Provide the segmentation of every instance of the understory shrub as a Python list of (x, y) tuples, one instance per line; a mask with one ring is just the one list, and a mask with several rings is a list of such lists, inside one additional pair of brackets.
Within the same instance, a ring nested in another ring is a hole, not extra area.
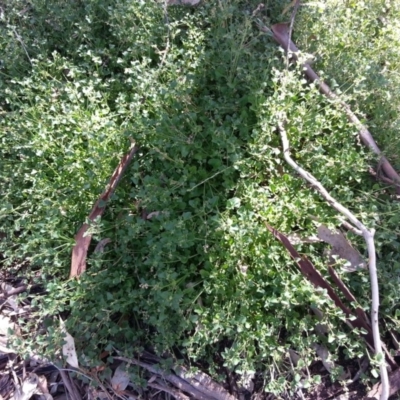
[[(342, 315), (323, 292), (314, 288), (299, 272), (283, 247), (268, 233), (264, 221), (287, 234), (294, 232), (304, 237), (316, 234), (315, 218), (331, 227), (340, 224), (340, 217), (284, 163), (276, 125), (278, 116), (285, 112), (292, 154), (299, 164), (313, 173), (338, 200), (351, 209), (363, 222), (376, 229), (384, 317), (398, 326), (398, 203), (393, 202), (389, 190), (373, 181), (367, 171), (376, 161), (358, 144), (356, 131), (336, 104), (325, 99), (302, 78), (302, 70), (292, 65), (286, 72), (283, 52), (253, 25), (251, 14), (258, 2), (205, 3), (197, 8), (165, 7), (155, 2), (132, 2), (120, 0), (78, 2), (35, 2), (25, 13), (23, 1), (6, 2), (0, 42), (3, 53), (0, 88), (1, 123), (2, 197), (0, 207), (1, 228), (8, 236), (0, 242), (4, 265), (13, 273), (22, 261), (29, 261), (29, 272), (48, 290), (44, 296), (35, 296), (38, 319), (24, 324), (27, 333), (44, 324), (47, 333), (35, 338), (16, 339), (21, 350), (39, 352), (54, 359), (60, 354), (57, 313), (67, 317), (67, 330), (74, 336), (82, 365), (98, 365), (100, 352), (117, 349), (128, 356), (148, 347), (163, 355), (201, 362), (217, 377), (221, 364), (242, 375), (255, 371), (264, 373), (266, 390), (277, 393), (300, 384), (298, 372), (316, 358), (312, 345), (322, 341), (337, 359), (340, 353), (351, 359), (361, 357), (366, 352), (357, 330), (349, 331)], [(142, 145), (101, 219), (90, 225), (94, 243), (110, 237), (104, 253), (91, 253), (87, 272), (77, 280), (67, 280), (71, 251), (75, 235), (132, 139)], [(307, 30), (328, 36), (317, 16), (346, 14), (349, 7), (330, 2), (323, 11), (310, 7), (301, 11), (299, 43), (304, 44)], [(348, 275), (337, 269), (365, 310), (370, 310), (368, 271)], [(363, 91), (346, 92), (346, 98), (370, 115), (372, 126), (382, 126), (380, 116), (373, 113), (375, 99), (365, 86)], [(329, 280), (322, 244), (298, 244), (298, 251), (306, 254)], [(339, 61), (345, 65), (346, 81), (358, 82), (365, 75), (355, 68), (357, 50), (350, 46), (349, 57)], [(278, 22), (286, 2), (277, 2), (272, 8), (267, 5), (266, 22)], [(377, 66), (387, 52), (379, 41), (379, 52), (367, 52)], [(347, 34), (371, 35), (369, 24), (360, 24)], [(316, 323), (325, 323), (329, 333), (324, 339), (316, 335)], [(327, 41), (324, 55), (341, 54), (335, 43)], [(289, 349), (299, 353), (301, 361), (295, 366), (290, 364)], [(332, 65), (321, 64), (327, 75), (340, 81)], [(324, 319), (319, 322), (310, 310), (311, 306), (320, 308)], [(397, 124), (385, 114), (386, 124)], [(352, 238), (362, 251), (364, 243)], [(389, 52), (394, 64), (398, 53)], [(303, 386), (319, 379), (310, 377)], [(382, 87), (382, 97), (391, 91)], [(329, 8), (336, 4), (337, 14)]]

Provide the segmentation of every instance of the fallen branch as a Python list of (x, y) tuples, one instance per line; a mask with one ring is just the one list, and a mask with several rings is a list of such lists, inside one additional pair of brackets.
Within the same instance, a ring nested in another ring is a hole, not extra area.
[(388, 374), (383, 355), (378, 322), (379, 302), (379, 290), (376, 266), (376, 258), (374, 238), (375, 231), (372, 229), (370, 230), (360, 221), (350, 211), (331, 196), (328, 192), (316, 178), (297, 164), (291, 157), (287, 135), (283, 125), (283, 117), (278, 122), (278, 129), (281, 136), (284, 157), (287, 163), (304, 179), (311, 184), (330, 205), (349, 220), (361, 233), (367, 245), (369, 260), (369, 270), (370, 276), (372, 297), (371, 314), (371, 324), (374, 344), (375, 354), (377, 357), (381, 356), (380, 367), (380, 372), (382, 389), (380, 400), (387, 400), (389, 396), (389, 385)]
[(190, 400), (190, 398), (179, 391), (164, 384), (148, 382), (147, 384), (148, 386), (158, 390), (163, 391), (173, 396), (175, 399), (180, 400)]
[[(367, 316), (365, 312), (362, 308), (358, 307), (354, 310), (344, 304), (327, 280), (323, 277), (315, 266), (304, 256), (299, 254), (293, 246), (288, 237), (265, 222), (267, 229), (283, 244), (299, 267), (301, 273), (315, 286), (326, 290), (328, 295), (347, 317), (345, 323), (352, 329), (357, 328), (361, 331), (366, 331), (361, 334), (367, 344), (372, 351), (374, 350), (374, 340), (372, 330)], [(329, 273), (347, 301), (351, 303), (356, 301), (353, 295), (347, 287), (330, 266)], [(397, 363), (383, 344), (382, 345), (386, 356), (386, 360), (392, 369), (397, 369)], [(314, 313), (318, 316), (316, 309), (313, 309)]]
[[(294, 3), (294, 7), (291, 15), (289, 28), (287, 40), (287, 47), (285, 48), (289, 48), (289, 47), (291, 40), (293, 29), (295, 19), (298, 9), (300, 5), (300, 0), (295, 0)], [(286, 60), (286, 67), (288, 70), (289, 66), (289, 52), (285, 52), (287, 53)]]
[[(391, 184), (395, 185), (397, 194), (400, 194), (400, 177), (387, 159), (382, 153), (375, 141), (372, 135), (365, 125), (361, 123), (361, 122), (351, 109), (349, 105), (340, 99), (318, 75), (311, 67), (309, 63), (307, 62), (303, 64), (303, 69), (306, 76), (313, 82), (317, 83), (320, 90), (326, 97), (337, 102), (345, 112), (349, 121), (355, 125), (358, 130), (361, 140), (369, 149), (380, 157), (379, 164), (382, 170), (386, 175)], [(267, 27), (258, 20), (258, 26), (261, 31), (271, 34), (273, 38), (286, 52), (292, 54), (293, 60), (297, 61), (298, 59), (299, 50), (293, 42), (290, 36), (291, 33), (287, 23), (281, 23), (273, 25), (271, 29)]]
[(235, 400), (235, 397), (231, 395), (220, 385), (216, 382), (209, 376), (201, 371), (193, 374), (189, 371), (183, 366), (180, 366), (174, 369), (174, 371), (177, 375), (189, 383), (193, 386), (211, 399), (220, 400)]
[(61, 378), (65, 386), (67, 392), (71, 397), (72, 398), (78, 400), (82, 400), (82, 398), (75, 385), (71, 377), (62, 369), (58, 368)]
[[(109, 183), (106, 189), (96, 202), (92, 209), (88, 219), (92, 222), (102, 215), (105, 209), (106, 203), (111, 197), (115, 190), (122, 176), (134, 155), (139, 150), (139, 146), (133, 143), (132, 144), (131, 149), (121, 160), (110, 179)], [(87, 253), (91, 240), (92, 235), (87, 233), (90, 224), (84, 223), (75, 237), (76, 244), (75, 245), (72, 252), (72, 256), (70, 272), (70, 278), (81, 275), (86, 269), (86, 261)]]
[(5, 298), (11, 297), (11, 296), (25, 292), (28, 288), (28, 285), (23, 285), (6, 292), (0, 294), (0, 299)]
[(201, 400), (236, 400), (236, 397), (231, 395), (222, 387), (205, 374), (201, 373), (196, 373), (193, 377), (189, 377), (187, 371), (182, 367), (177, 369), (178, 375), (162, 370), (158, 364), (150, 364), (131, 358), (120, 356), (115, 356), (114, 359), (123, 361), (129, 364), (133, 364), (141, 367), (173, 385), (180, 391), (188, 393), (192, 399)]

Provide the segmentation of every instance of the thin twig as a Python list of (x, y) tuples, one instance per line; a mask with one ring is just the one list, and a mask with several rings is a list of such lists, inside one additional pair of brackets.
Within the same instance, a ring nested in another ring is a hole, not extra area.
[(341, 223), (343, 227), (357, 235), (362, 236), (362, 232), (346, 221), (342, 221), (342, 223)]
[(166, 60), (167, 55), (170, 48), (170, 38), (171, 34), (167, 6), (168, 6), (167, 1), (168, 0), (164, 0), (163, 8), (164, 14), (165, 24), (167, 28), (167, 40), (165, 50), (162, 51), (163, 55), (160, 65), (159, 69), (161, 69)]
[(15, 28), (13, 27), (12, 29), (17, 39), (21, 44), (31, 65), (32, 67), (33, 65), (33, 64), (27, 50), (25, 45), (21, 37), (17, 32)]
[(0, 294), (0, 299), (3, 298), (7, 298), (14, 295), (22, 293), (26, 291), (28, 287), (28, 285), (22, 285), (22, 286), (15, 288), (14, 288), (7, 292)]
[(67, 391), (71, 397), (71, 399), (78, 400), (82, 400), (82, 398), (72, 380), (70, 379), (69, 374), (66, 373), (65, 370), (61, 369), (58, 368), (61, 377), (67, 390)]
[(113, 358), (119, 360), (139, 366), (153, 373), (158, 375), (175, 386), (179, 389), (189, 394), (192, 398), (200, 400), (209, 400), (209, 397), (206, 396), (196, 388), (183, 379), (174, 374), (168, 373), (162, 371), (159, 366), (155, 365), (155, 366), (139, 361), (133, 358), (129, 358), (121, 356), (116, 356)]
[(152, 383), (148, 382), (147, 384), (148, 386), (165, 392), (168, 393), (176, 398), (176, 399), (181, 400), (189, 400), (190, 398), (179, 391), (170, 387), (166, 386), (167, 385), (162, 385), (158, 383)]
[(291, 15), (290, 22), (288, 37), (286, 51), (286, 69), (290, 68), (289, 67), (289, 53), (290, 45), (293, 29), (295, 19), (298, 9), (300, 5), (300, 0), (296, 0), (293, 10)]
[(331, 206), (347, 218), (361, 233), (367, 245), (369, 260), (369, 271), (370, 275), (372, 299), (371, 312), (371, 322), (376, 356), (381, 356), (380, 367), (380, 372), (382, 388), (381, 400), (387, 400), (389, 396), (389, 389), (390, 389), (387, 369), (385, 363), (380, 336), (378, 320), (379, 302), (379, 290), (376, 266), (376, 256), (374, 238), (375, 229), (369, 229), (360, 221), (355, 217), (353, 213), (333, 198), (318, 180), (311, 174), (298, 165), (291, 157), (288, 138), (284, 126), (285, 117), (282, 114), (278, 123), (278, 129), (281, 136), (284, 157), (287, 163), (304, 179), (310, 183)]
[(260, 3), (252, 13), (252, 18), (253, 18), (265, 8), (264, 4), (262, 3)]
[(187, 189), (188, 192), (192, 191), (199, 186), (203, 184), (212, 179), (218, 175), (222, 173), (228, 169), (232, 167), (230, 166), (227, 167), (217, 172), (211, 176), (207, 178), (201, 182), (197, 184), (189, 189)]

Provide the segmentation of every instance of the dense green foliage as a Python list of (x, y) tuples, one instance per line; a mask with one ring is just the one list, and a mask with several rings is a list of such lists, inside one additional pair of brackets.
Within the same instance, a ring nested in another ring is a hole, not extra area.
[(395, 1), (350, 1), (346, 8), (341, 0), (333, 0), (310, 8), (299, 20), (298, 33), (298, 42), (302, 48), (315, 55), (317, 66), (324, 72), (332, 86), (336, 87), (344, 96), (350, 99), (353, 109), (358, 111), (360, 116), (364, 116), (381, 146), (399, 167), (400, 144), (397, 135), (399, 128), (399, 101), (400, 77), (398, 72), (400, 65), (398, 51), (400, 44), (400, 4)]
[[(100, 351), (116, 348), (129, 355), (150, 344), (159, 353), (172, 354), (176, 348), (190, 360), (200, 360), (217, 374), (219, 351), (224, 364), (240, 374), (254, 370), (265, 372), (266, 390), (279, 392), (300, 380), (296, 372), (291, 384), (287, 378), (293, 369), (301, 369), (316, 357), (311, 344), (322, 340), (315, 331), (316, 319), (309, 311), (311, 304), (322, 309), (329, 333), (325, 343), (336, 357), (340, 347), (346, 357), (358, 358), (366, 351), (356, 331), (348, 332), (343, 316), (326, 297), (303, 278), (280, 244), (265, 230), (264, 221), (288, 234), (295, 231), (305, 237), (316, 232), (313, 216), (332, 226), (340, 222), (333, 210), (284, 164), (276, 123), (278, 114), (286, 113), (293, 156), (369, 226), (376, 227), (384, 315), (390, 324), (398, 325), (400, 260), (398, 254), (399, 205), (367, 173), (374, 161), (356, 141), (356, 132), (338, 107), (325, 99), (302, 78), (300, 69), (285, 70), (284, 55), (267, 35), (259, 33), (250, 16), (258, 2), (206, 2), (198, 8), (166, 7), (154, 2), (118, 0), (56, 1), (37, 0), (33, 3), (6, 0), (1, 24), (0, 141), (2, 199), (0, 205), (1, 228), (7, 235), (0, 248), (11, 271), (19, 260), (29, 260), (31, 272), (47, 287), (47, 295), (33, 299), (39, 308), (37, 324), (45, 323), (47, 333), (34, 340), (18, 338), (20, 346), (54, 356), (59, 323), (51, 317), (63, 312), (85, 365), (97, 364)], [(382, 1), (373, 1), (366, 20), (364, 6), (329, 0), (326, 6), (310, 5), (299, 12), (296, 36), (306, 52), (317, 51), (317, 66), (344, 91), (347, 99), (369, 117), (369, 124), (394, 160), (398, 154), (395, 134), (399, 124), (398, 112), (400, 81), (393, 71), (400, 65), (398, 11), (394, 5), (383, 10)], [(78, 280), (67, 281), (73, 237), (128, 146), (130, 137), (141, 145), (141, 152), (133, 161), (102, 218), (91, 227), (95, 242), (107, 237), (113, 240), (104, 253), (90, 256), (88, 272)], [(367, 271), (343, 276), (366, 311), (369, 307), (369, 281)], [(298, 246), (327, 276), (321, 245), (304, 244)], [(266, 5), (265, 24), (281, 21), (286, 1)], [(296, 350), (303, 358), (296, 368), (289, 363), (288, 349)], [(143, 219), (143, 213), (159, 212), (149, 220)], [(383, 35), (393, 36), (389, 47)]]

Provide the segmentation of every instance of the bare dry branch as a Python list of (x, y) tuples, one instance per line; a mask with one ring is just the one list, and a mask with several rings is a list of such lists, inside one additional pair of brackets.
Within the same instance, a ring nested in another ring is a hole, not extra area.
[(216, 382), (208, 375), (202, 372), (198, 372), (191, 374), (185, 367), (181, 366), (174, 369), (175, 373), (205, 395), (216, 400), (235, 400), (235, 397), (228, 393), (221, 385)]
[(174, 374), (168, 373), (161, 370), (161, 368), (156, 365), (151, 365), (135, 359), (133, 357), (132, 359), (125, 357), (121, 356), (117, 356), (113, 358), (129, 363), (137, 365), (153, 373), (153, 374), (157, 374), (163, 379), (169, 382), (173, 385), (180, 390), (189, 394), (193, 398), (199, 400), (213, 400), (215, 399), (210, 397), (205, 395), (200, 391), (185, 380), (178, 376)]
[[(133, 157), (139, 151), (139, 146), (133, 142), (129, 152), (123, 156), (120, 162), (114, 171), (105, 190), (94, 205), (88, 218), (92, 222), (102, 215), (105, 209), (105, 203), (110, 199), (125, 171)], [(71, 278), (81, 275), (86, 269), (86, 259), (92, 235), (86, 233), (89, 227), (88, 223), (84, 223), (76, 235), (75, 240), (76, 244), (73, 248), (72, 253), (70, 272), (70, 278)]]
[(63, 381), (67, 391), (71, 398), (78, 400), (82, 400), (82, 398), (80, 394), (75, 386), (74, 382), (70, 379), (69, 375), (63, 369), (59, 369), (60, 375)]
[(157, 383), (148, 382), (148, 386), (170, 394), (179, 400), (189, 400), (189, 397), (185, 395), (179, 391), (173, 388), (167, 386), (163, 384)]
[[(363, 124), (351, 109), (349, 105), (342, 100), (330, 88), (311, 67), (307, 62), (303, 64), (305, 75), (313, 82), (317, 84), (321, 92), (328, 98), (336, 102), (345, 112), (349, 121), (358, 129), (361, 140), (369, 149), (380, 157), (380, 166), (391, 184), (395, 185), (397, 194), (400, 194), (400, 177), (399, 175), (379, 148), (372, 135), (365, 125)], [(290, 27), (285, 23), (274, 24), (271, 29), (265, 26), (262, 22), (258, 20), (257, 24), (260, 30), (271, 35), (276, 42), (287, 52), (291, 53), (294, 60), (297, 60), (297, 55), (299, 54), (299, 50), (291, 39)]]
[(22, 285), (22, 286), (15, 288), (7, 292), (3, 293), (0, 294), (0, 299), (3, 298), (7, 298), (12, 296), (18, 294), (25, 292), (28, 288), (28, 285)]
[(379, 305), (379, 290), (376, 266), (376, 256), (374, 238), (375, 229), (369, 229), (349, 210), (332, 197), (319, 181), (311, 174), (298, 165), (291, 157), (290, 153), (289, 142), (284, 126), (284, 116), (281, 116), (277, 126), (281, 137), (284, 157), (287, 163), (304, 179), (309, 182), (318, 193), (335, 209), (349, 220), (361, 233), (367, 245), (369, 260), (369, 269), (372, 295), (371, 314), (371, 323), (374, 342), (375, 354), (383, 358), (380, 364), (380, 373), (382, 386), (382, 390), (380, 400), (387, 400), (389, 396), (389, 392), (390, 388), (387, 369), (385, 364), (380, 336), (378, 319)]
[[(287, 48), (289, 48), (290, 43), (292, 35), (294, 23), (297, 12), (300, 5), (300, 0), (295, 0), (294, 5), (294, 7), (291, 15), (289, 29), (287, 41)], [(289, 52), (286, 52), (286, 67), (288, 70), (289, 64)]]

